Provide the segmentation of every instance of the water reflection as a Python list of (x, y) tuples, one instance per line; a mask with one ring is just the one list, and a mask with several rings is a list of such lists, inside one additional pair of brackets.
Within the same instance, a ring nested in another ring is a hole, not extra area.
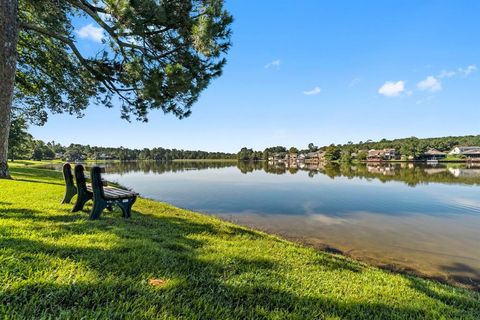
[(158, 174), (182, 172), (192, 170), (202, 170), (228, 168), (236, 168), (243, 174), (248, 174), (257, 171), (262, 171), (269, 174), (281, 175), (286, 174), (297, 174), (305, 171), (311, 179), (319, 174), (325, 175), (333, 179), (337, 177), (375, 179), (383, 182), (394, 181), (403, 182), (410, 186), (428, 183), (455, 183), (475, 185), (480, 184), (480, 163), (466, 164), (439, 164), (433, 165), (406, 163), (396, 163), (382, 164), (378, 163), (366, 164), (328, 164), (293, 166), (288, 167), (283, 164), (272, 165), (266, 162), (206, 162), (201, 161), (191, 162), (186, 161), (170, 162), (134, 161), (130, 162), (115, 162), (98, 164), (106, 167), (109, 173), (123, 174), (137, 172)]

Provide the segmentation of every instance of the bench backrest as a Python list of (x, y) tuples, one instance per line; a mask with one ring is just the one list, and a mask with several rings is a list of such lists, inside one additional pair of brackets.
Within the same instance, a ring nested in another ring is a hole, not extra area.
[(71, 166), (68, 162), (63, 165), (63, 169), (62, 169), (65, 182), (66, 186), (69, 187), (74, 187), (72, 171), (71, 170)]
[(79, 164), (77, 164), (74, 169), (75, 178), (77, 186), (79, 192), (81, 191), (87, 193), (86, 178), (85, 179), (84, 169), (83, 165)]
[(93, 166), (91, 170), (91, 178), (92, 188), (94, 195), (98, 195), (102, 198), (105, 198), (103, 186), (104, 186), (104, 184), (101, 177), (102, 168), (101, 168), (97, 166)]

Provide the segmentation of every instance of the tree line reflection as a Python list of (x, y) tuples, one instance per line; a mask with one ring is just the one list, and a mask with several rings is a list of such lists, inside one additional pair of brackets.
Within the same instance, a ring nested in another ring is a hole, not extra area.
[(132, 161), (130, 162), (117, 162), (100, 164), (106, 167), (107, 173), (114, 173), (123, 174), (131, 172), (138, 172), (158, 174), (184, 172), (191, 170), (212, 170), (226, 168), (236, 168), (243, 174), (248, 174), (258, 171), (262, 171), (269, 174), (284, 175), (305, 172), (312, 178), (318, 175), (326, 175), (332, 179), (343, 177), (350, 179), (357, 178), (378, 180), (382, 182), (397, 181), (402, 182), (410, 186), (434, 182), (441, 183), (455, 183), (475, 185), (480, 183), (480, 164), (443, 164), (431, 165), (407, 163), (369, 164), (325, 164), (301, 166), (286, 166), (282, 164), (273, 165), (263, 161), (255, 162), (210, 162), (206, 161), (190, 162), (176, 162)]

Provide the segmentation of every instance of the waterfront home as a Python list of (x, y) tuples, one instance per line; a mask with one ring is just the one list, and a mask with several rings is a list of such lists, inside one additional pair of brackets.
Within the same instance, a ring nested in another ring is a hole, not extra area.
[(324, 152), (322, 151), (317, 151), (315, 152), (311, 152), (306, 154), (305, 157), (305, 163), (308, 164), (319, 164), (319, 163), (324, 161)]
[(290, 163), (296, 163), (298, 157), (296, 153), (288, 153), (286, 156), (286, 161)]
[(466, 157), (467, 158), (480, 158), (480, 147), (476, 146), (466, 146), (462, 147), (456, 147), (449, 152), (450, 155), (462, 155)]
[(378, 150), (372, 149), (368, 151), (367, 160), (368, 161), (378, 161), (382, 160), (383, 156), (383, 150)]
[(275, 153), (273, 156), (272, 161), (275, 162), (283, 162), (285, 161), (287, 156), (286, 153)]
[(378, 150), (372, 149), (368, 151), (367, 160), (368, 161), (376, 161), (389, 160), (393, 160), (397, 158), (397, 154), (395, 149), (391, 148), (387, 148), (382, 150)]
[(429, 160), (434, 160), (443, 159), (445, 158), (447, 154), (446, 152), (442, 152), (436, 149), (432, 148), (423, 153), (422, 158), (428, 161)]

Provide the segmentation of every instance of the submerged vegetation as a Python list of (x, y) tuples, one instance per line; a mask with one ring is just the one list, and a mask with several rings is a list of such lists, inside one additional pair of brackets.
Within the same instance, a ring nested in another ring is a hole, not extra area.
[(246, 318), (301, 319), (373, 318), (384, 319), (426, 318), (431, 319), (478, 319), (480, 315), (480, 297), (478, 293), (410, 276), (396, 274), (358, 263), (342, 256), (322, 252), (213, 218), (146, 199), (140, 199), (134, 207), (135, 212), (131, 220), (122, 219), (119, 212), (106, 213), (100, 221), (89, 221), (85, 213), (70, 213), (71, 205), (59, 204), (64, 188), (61, 173), (14, 164), (11, 168), (15, 180), (0, 180), (0, 315), (16, 318), (164, 318), (242, 319)]

